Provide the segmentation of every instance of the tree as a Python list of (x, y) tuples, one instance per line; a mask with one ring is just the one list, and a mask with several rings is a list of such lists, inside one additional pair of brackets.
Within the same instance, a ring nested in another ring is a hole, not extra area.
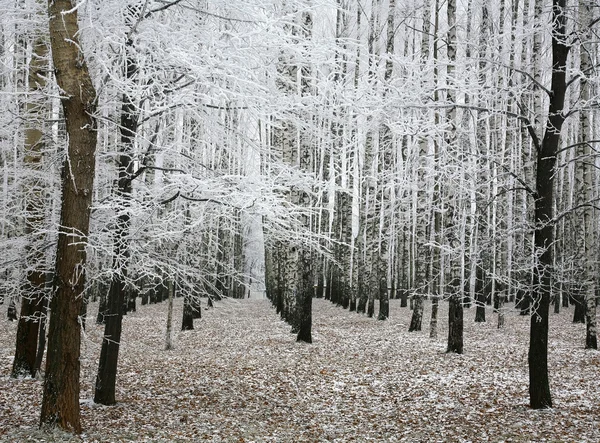
[(43, 427), (59, 427), (75, 433), (81, 432), (79, 399), (80, 355), (80, 315), (83, 299), (86, 259), (86, 245), (88, 236), (95, 166), (95, 153), (97, 140), (95, 111), (96, 107), (96, 94), (79, 39), (79, 30), (77, 9), (71, 0), (50, 0), (48, 8), (51, 49), (56, 81), (61, 91), (61, 100), (67, 134), (69, 139), (62, 170), (62, 192), (60, 226), (58, 237), (48, 337), (48, 347), (40, 422)]
[[(39, 30), (32, 43), (32, 52), (28, 75), (28, 85), (30, 93), (26, 104), (28, 127), (25, 132), (25, 165), (29, 170), (30, 177), (24, 183), (26, 195), (26, 220), (25, 233), (30, 236), (27, 256), (28, 268), (22, 294), (21, 306), (12, 371), (11, 376), (16, 377), (27, 374), (35, 377), (42, 359), (37, 356), (40, 338), (45, 335), (45, 330), (42, 328), (47, 296), (45, 285), (46, 281), (46, 273), (43, 266), (45, 257), (42, 245), (44, 239), (43, 228), (45, 221), (45, 191), (40, 177), (42, 157), (47, 135), (43, 124), (48, 112), (48, 99), (42, 94), (46, 84), (46, 74), (48, 63), (47, 33)], [(40, 350), (43, 354), (43, 345)]]
[[(115, 389), (118, 359), (121, 336), (130, 253), (129, 246), (129, 235), (131, 220), (129, 209), (131, 205), (132, 183), (134, 171), (133, 160), (133, 146), (137, 129), (139, 116), (132, 97), (125, 93), (122, 98), (120, 127), (119, 125), (121, 148), (118, 160), (118, 177), (117, 184), (118, 212), (114, 234), (113, 272), (106, 303), (106, 309), (103, 314), (105, 327), (95, 387), (94, 402), (106, 405), (116, 404)], [(133, 81), (138, 68), (131, 52), (133, 48), (133, 34), (139, 20), (143, 17), (145, 9), (145, 3), (144, 7), (128, 5), (125, 22), (130, 30), (125, 45), (126, 54), (124, 72), (126, 81)]]
[(448, 341), (447, 352), (450, 353), (463, 354), (463, 330), (464, 326), (463, 315), (463, 311), (464, 311), (462, 302), (463, 296), (463, 292), (460, 286), (460, 278), (454, 278), (449, 285), (450, 296), (449, 297), (449, 312)]
[(592, 63), (590, 42), (591, 30), (595, 19), (592, 11), (593, 3), (586, 0), (579, 0), (579, 16), (581, 23), (580, 67), (581, 75), (580, 87), (582, 108), (579, 121), (580, 125), (579, 158), (582, 163), (578, 169), (579, 188), (577, 193), (579, 197), (578, 206), (583, 207), (583, 233), (578, 234), (582, 237), (581, 258), (584, 262), (583, 267), (583, 285), (585, 293), (586, 349), (597, 349), (596, 310), (597, 303), (596, 292), (597, 258), (597, 235), (594, 223), (594, 209), (591, 203), (594, 198), (595, 181), (594, 172), (595, 166), (592, 162), (594, 161), (593, 150), (591, 143), (591, 121), (589, 109), (591, 96), (591, 86), (588, 79), (594, 68)]
[(552, 27), (552, 68), (550, 96), (546, 126), (541, 143), (535, 142), (537, 149), (536, 172), (535, 224), (534, 239), (537, 259), (534, 272), (534, 296), (531, 320), (529, 353), (528, 357), (530, 405), (533, 409), (548, 408), (552, 406), (548, 374), (548, 326), (551, 291), (551, 270), (553, 263), (552, 245), (554, 240), (553, 223), (553, 208), (554, 178), (557, 154), (562, 127), (566, 117), (564, 110), (566, 87), (566, 70), (568, 54), (566, 20), (566, 0), (553, 0), (551, 19)]

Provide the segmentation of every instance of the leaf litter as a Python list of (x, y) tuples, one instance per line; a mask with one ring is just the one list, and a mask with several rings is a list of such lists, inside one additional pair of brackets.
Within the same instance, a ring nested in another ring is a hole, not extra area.
[[(313, 344), (297, 343), (288, 325), (280, 320), (267, 300), (222, 300), (213, 309), (204, 310), (193, 331), (174, 332), (175, 349), (165, 352), (166, 305), (141, 306), (124, 318), (115, 406), (94, 405), (92, 399), (103, 327), (89, 321), (82, 344), (81, 408), (84, 433), (79, 436), (38, 431), (43, 381), (32, 379), (13, 380), (10, 375), (17, 322), (1, 321), (0, 342), (0, 441), (25, 442), (453, 442), (600, 442), (600, 353), (583, 349), (585, 325), (571, 324), (571, 309), (551, 316), (549, 370), (555, 408), (536, 412), (528, 408), (528, 382), (527, 359), (529, 318), (507, 312), (505, 329), (496, 329), (496, 318), (488, 307), (488, 323), (474, 323), (474, 309), (465, 309), (465, 354), (446, 354), (447, 305), (441, 305), (437, 339), (429, 339), (427, 305), (422, 332), (407, 333), (411, 312), (391, 299), (391, 319), (382, 322), (339, 308), (322, 299), (313, 300)], [(175, 319), (181, 319), (182, 299), (175, 300)]]

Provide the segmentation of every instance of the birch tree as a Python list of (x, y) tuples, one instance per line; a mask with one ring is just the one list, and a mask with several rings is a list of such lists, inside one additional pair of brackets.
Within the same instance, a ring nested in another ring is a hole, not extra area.
[(582, 238), (583, 281), (586, 311), (586, 348), (597, 350), (596, 310), (597, 300), (596, 295), (597, 273), (597, 235), (595, 227), (597, 223), (597, 213), (591, 203), (596, 196), (595, 189), (595, 158), (593, 154), (591, 124), (591, 112), (590, 105), (592, 84), (591, 86), (589, 79), (594, 69), (592, 58), (594, 44), (591, 40), (591, 29), (597, 19), (593, 16), (593, 5), (591, 1), (579, 0), (580, 38), (580, 67), (581, 77), (580, 84), (581, 110), (579, 115), (580, 137), (578, 144), (578, 157), (580, 164), (577, 171), (578, 199), (577, 206), (582, 208), (583, 232), (579, 234)]

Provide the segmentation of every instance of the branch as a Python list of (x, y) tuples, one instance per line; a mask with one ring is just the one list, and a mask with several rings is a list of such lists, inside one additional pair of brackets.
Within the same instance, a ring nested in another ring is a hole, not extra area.
[(547, 88), (539, 82), (528, 72), (500, 62), (486, 59), (481, 59), (491, 64), (495, 64), (523, 75), (532, 81), (535, 86), (536, 86), (550, 96), (553, 92)]
[[(198, 12), (202, 14), (224, 20), (245, 23), (260, 23), (256, 20), (252, 20), (233, 18), (227, 17), (206, 11), (199, 8), (188, 5), (181, 5), (183, 8)], [(182, 0), (177, 0), (167, 4), (167, 7), (171, 6), (180, 2)], [(165, 7), (156, 10), (166, 9)], [(165, 3), (164, 1), (161, 2)]]
[(586, 208), (590, 208), (598, 210), (600, 210), (600, 207), (592, 203), (600, 201), (600, 198), (596, 198), (591, 200), (567, 209), (565, 210), (560, 214), (555, 217), (552, 221), (554, 223), (558, 222), (560, 220), (566, 216), (579, 209)]
[(167, 199), (160, 202), (159, 201), (159, 205), (165, 205), (173, 201), (179, 197), (180, 195), (180, 190), (178, 190), (175, 195)]
[[(140, 11), (136, 21), (132, 26), (128, 33), (127, 34), (126, 38), (126, 42), (131, 42), (131, 36), (138, 31), (137, 30), (137, 29), (142, 20), (145, 18), (144, 13), (146, 9), (148, 4), (148, 0), (146, 0), (143, 5)], [(132, 5), (130, 5), (126, 8), (130, 11), (135, 7)]]
[(599, 143), (600, 143), (600, 139), (598, 140), (590, 140), (588, 141), (571, 144), (562, 148), (557, 151), (557, 155), (569, 149), (584, 145), (589, 145), (591, 149), (597, 152), (597, 150), (592, 147), (592, 144)]
[(180, 3), (183, 0), (175, 0), (171, 2), (162, 2), (165, 3), (164, 5), (155, 9), (148, 11), (144, 17), (145, 18), (147, 18), (154, 13), (162, 11), (167, 9)]
[(248, 107), (246, 106), (221, 106), (206, 104), (202, 104), (202, 106), (213, 109), (224, 110), (233, 110), (244, 109), (248, 109)]
[(154, 166), (149, 166), (145, 165), (141, 167), (137, 170), (137, 171), (129, 176), (127, 180), (129, 184), (130, 183), (138, 177), (145, 171), (149, 169), (153, 170), (157, 170), (167, 172), (178, 172), (183, 174), (187, 173), (184, 170), (175, 168), (165, 168)]
[(205, 202), (218, 204), (231, 207), (237, 209), (242, 209), (228, 203), (223, 202), (209, 198), (196, 198), (188, 196), (182, 194), (179, 196), (185, 200), (195, 202)]

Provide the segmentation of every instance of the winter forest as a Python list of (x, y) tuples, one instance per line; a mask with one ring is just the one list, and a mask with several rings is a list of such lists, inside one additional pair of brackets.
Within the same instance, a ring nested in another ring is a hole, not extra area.
[[(600, 437), (596, 307), (600, 289), (599, 271), (600, 5), (596, 0), (131, 0), (0, 0), (0, 346), (0, 440), (13, 441), (426, 441), (540, 441), (597, 441)], [(272, 414), (280, 425), (249, 425), (261, 414)], [(158, 428), (131, 428), (155, 414)], [(413, 411), (436, 410), (435, 426)], [(505, 431), (503, 419), (532, 434)]]

